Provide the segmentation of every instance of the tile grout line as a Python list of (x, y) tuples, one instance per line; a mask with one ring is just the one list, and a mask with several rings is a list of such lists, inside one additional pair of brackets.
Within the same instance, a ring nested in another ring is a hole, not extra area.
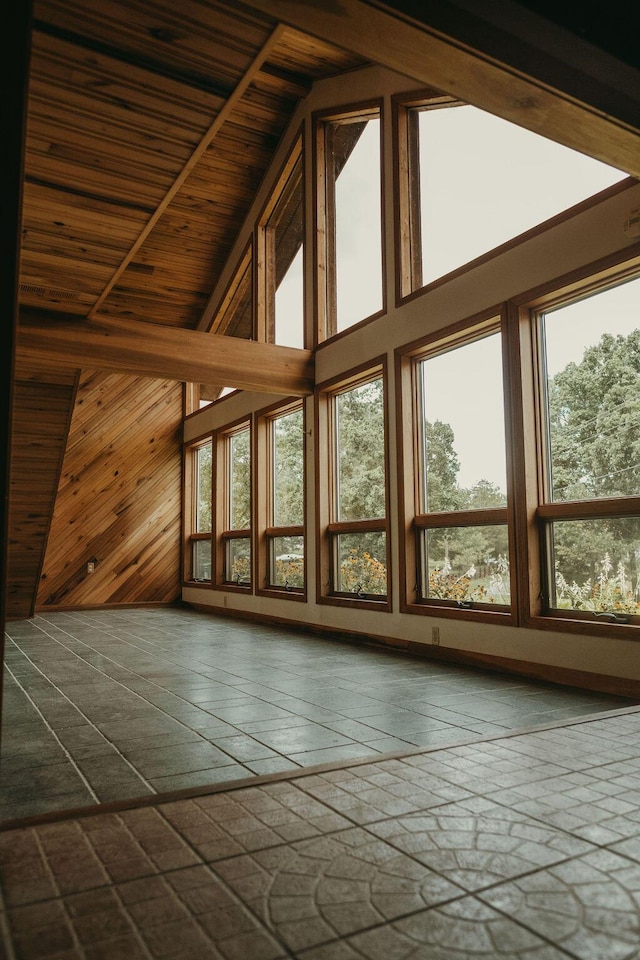
[(13, 680), (31, 704), (34, 710), (39, 716), (45, 726), (54, 737), (62, 751), (66, 755), (67, 759), (86, 787), (96, 803), (99, 803), (99, 799), (82, 771), (77, 765), (73, 757), (59, 738), (55, 731), (37, 705), (15, 675), (9, 666), (5, 665)]
[[(126, 667), (106, 655), (101, 653), (85, 641), (79, 640), (78, 638), (74, 637), (66, 630), (60, 627), (56, 628), (61, 630), (73, 639), (81, 643), (89, 649), (98, 654), (105, 657), (110, 660), (117, 665), (139, 677), (149, 683), (153, 683), (153, 681), (148, 680), (135, 672)], [(449, 723), (443, 721), (441, 722), (447, 723), (447, 728), (451, 730), (460, 730), (463, 734), (467, 734), (471, 740), (484, 739), (483, 735), (472, 730), (468, 727), (465, 727), (457, 724)], [(141, 650), (143, 652), (149, 652), (143, 647), (137, 647), (136, 644), (121, 637), (114, 633), (107, 631), (103, 631), (105, 632), (114, 639), (128, 644), (133, 647), (137, 650)], [(332, 732), (338, 732), (327, 726), (321, 721), (315, 721), (304, 717), (304, 715), (296, 714), (292, 714), (293, 717), (302, 717), (303, 719), (307, 719), (310, 724), (312, 723), (322, 727)], [(278, 703), (273, 703), (270, 701), (263, 700), (260, 696), (253, 694), (245, 694), (245, 696), (250, 696), (255, 699), (268, 704), (275, 706), (288, 712), (285, 707), (278, 707)], [(172, 660), (171, 658), (161, 657), (161, 659), (167, 660), (167, 662), (175, 664), (176, 666), (183, 667), (183, 663), (178, 659)], [(198, 706), (183, 698), (179, 696), (181, 695), (176, 694), (171, 691), (167, 691), (159, 685), (155, 685), (161, 690), (172, 693), (172, 695), (184, 700), (185, 703), (189, 703), (193, 706)], [(420, 745), (408, 744), (409, 749), (417, 752), (421, 752), (424, 748)], [(276, 748), (271, 747), (267, 744), (265, 745), (272, 749), (286, 760), (290, 760), (291, 758), (289, 755), (280, 753)], [(218, 717), (210, 711), (207, 710), (206, 713), (210, 713), (214, 718), (218, 719), (222, 722), (227, 723), (231, 726), (236, 726), (232, 722), (224, 720)], [(497, 737), (509, 736), (513, 731), (506, 730), (501, 732), (494, 735)], [(247, 736), (251, 737), (251, 733), (247, 733), (236, 727), (240, 735)], [(140, 640), (144, 643), (149, 643), (149, 645), (158, 646), (153, 644), (152, 645), (152, 641), (145, 641), (144, 638), (135, 637), (136, 640)], [(393, 736), (390, 734), (384, 732), (386, 731), (379, 731), (375, 728), (372, 727), (371, 730), (375, 732), (379, 732), (387, 736)], [(366, 745), (366, 741), (362, 741), (352, 740), (352, 744), (361, 744)], [(310, 701), (306, 701), (310, 706), (322, 709), (318, 704), (314, 704)], [(85, 620), (84, 621), (80, 618), (76, 618), (88, 626), (92, 626), (90, 622)], [(388, 703), (388, 701), (380, 700), (381, 707)], [(437, 745), (430, 749), (441, 749), (441, 745)], [(202, 662), (202, 666), (207, 668), (211, 665)], [(359, 722), (364, 723), (365, 727), (367, 724), (364, 722), (366, 718), (363, 719), (355, 722)], [(276, 689), (278, 688), (271, 688), (277, 693), (282, 692)], [(83, 662), (87, 662), (83, 658), (76, 654)], [(375, 754), (368, 758), (373, 760), (375, 758)], [(196, 676), (202, 676), (195, 671), (191, 671), (196, 673)], [(379, 756), (387, 756), (383, 753), (380, 753)], [(370, 739), (380, 739), (380, 737), (374, 737)], [(224, 681), (213, 681), (216, 682), (220, 682), (224, 684)], [(353, 719), (346, 717), (344, 719), (348, 720)], [(239, 675), (237, 676), (241, 679), (245, 679)], [(64, 644), (60, 644), (67, 649), (68, 649)], [(56, 637), (52, 637), (55, 642)], [(263, 741), (258, 740), (259, 744)], [(44, 631), (46, 635), (51, 636)], [(304, 700), (301, 696), (299, 699)], [(258, 738), (252, 737), (253, 740)], [(45, 622), (50, 623), (46, 619)], [(229, 675), (235, 676), (233, 673)], [(138, 696), (142, 696), (141, 694), (137, 694)], [(69, 651), (74, 653), (76, 651)], [(143, 700), (147, 698), (142, 697)], [(338, 713), (340, 711), (333, 711)], [(221, 749), (225, 752), (223, 748), (219, 748)], [(241, 763), (243, 761), (236, 761)], [(186, 669), (190, 669), (187, 666)], [(251, 682), (250, 680), (245, 682)], [(266, 683), (265, 686), (269, 686)], [(303, 752), (309, 752), (308, 750)], [(292, 762), (298, 762), (293, 760)], [(126, 632), (131, 632), (127, 630)], [(374, 697), (373, 699), (378, 699)]]
[[(222, 747), (219, 747), (217, 743), (202, 734), (195, 728), (191, 727), (181, 719), (173, 716), (165, 711), (163, 708), (159, 707), (139, 692), (130, 688), (123, 682), (105, 673), (101, 670), (93, 665), (87, 660), (59, 639), (42, 628), (38, 628), (42, 630), (43, 635), (49, 637), (53, 642), (58, 644), (74, 656), (83, 663), (87, 664), (91, 669), (96, 671), (102, 675), (107, 680), (118, 685), (128, 692), (131, 693), (155, 709), (160, 711), (164, 717), (170, 718), (173, 721), (182, 725), (186, 729), (196, 733), (204, 741), (212, 744), (223, 753), (231, 758), (234, 762), (244, 767), (247, 765), (236, 758)], [(185, 704), (200, 710), (203, 709), (180, 695), (168, 690), (160, 685), (136, 672), (136, 671), (94, 648), (89, 643), (73, 636), (69, 631), (56, 627), (64, 633), (72, 640), (81, 644), (89, 650), (98, 655), (108, 660), (117, 667), (124, 670), (133, 676), (145, 681), (155, 687), (159, 692), (168, 693), (180, 700)], [(233, 723), (219, 718), (214, 714), (206, 710), (202, 711), (221, 723), (223, 723), (232, 727), (237, 731), (237, 735), (246, 736), (252, 736), (243, 731)], [(282, 754), (274, 748), (270, 748), (283, 759), (287, 760), (291, 759), (286, 755)], [(113, 639), (118, 640), (124, 643), (129, 643), (129, 641), (123, 640), (119, 637), (113, 635)], [(247, 776), (256, 776), (250, 768), (247, 768)], [(134, 644), (129, 644), (136, 649), (142, 649), (140, 648), (136, 648)], [(200, 676), (202, 675), (194, 671), (196, 676)], [(176, 662), (175, 666), (181, 666), (181, 664)], [(59, 691), (64, 696), (66, 695), (60, 690)], [(170, 660), (166, 661), (170, 663), (174, 662)], [(17, 642), (11, 638), (13, 643)], [(260, 702), (268, 703), (268, 701), (262, 701)], [(292, 714), (290, 716), (296, 716), (298, 715)], [(42, 675), (47, 679), (45, 674)], [(251, 737), (251, 739), (257, 739), (252, 737)], [(357, 743), (357, 741), (352, 742)]]
[[(112, 748), (119, 758), (127, 764), (139, 778), (153, 793), (158, 794), (153, 788), (132, 765), (113, 743), (107, 739), (86, 715), (57, 685), (50, 680), (21, 648), (16, 643), (12, 638), (12, 642), (31, 666), (42, 675), (45, 680), (66, 700), (98, 735)], [(59, 738), (56, 732), (33, 699), (9, 666), (5, 665), (13, 680), (22, 691), (53, 735), (71, 763), (82, 778), (90, 791), (96, 803), (100, 803), (99, 799), (71, 753)]]

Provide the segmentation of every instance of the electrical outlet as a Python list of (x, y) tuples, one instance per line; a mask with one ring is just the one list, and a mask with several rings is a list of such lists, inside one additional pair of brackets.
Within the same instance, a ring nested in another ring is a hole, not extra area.
[(432, 643), (435, 645), (439, 645), (440, 641), (440, 634), (439, 627), (432, 627)]
[(87, 573), (92, 575), (95, 571), (95, 564), (92, 560), (87, 563)]

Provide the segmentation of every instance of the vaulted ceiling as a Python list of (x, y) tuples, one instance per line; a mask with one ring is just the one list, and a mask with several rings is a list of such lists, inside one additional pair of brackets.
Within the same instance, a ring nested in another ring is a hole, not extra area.
[(117, 318), (195, 329), (245, 214), (295, 106), (316, 79), (360, 65), (362, 59), (244, 8), (239, 4), (129, 0), (38, 0), (35, 6), (28, 116), (20, 290), (22, 306), (85, 318)]

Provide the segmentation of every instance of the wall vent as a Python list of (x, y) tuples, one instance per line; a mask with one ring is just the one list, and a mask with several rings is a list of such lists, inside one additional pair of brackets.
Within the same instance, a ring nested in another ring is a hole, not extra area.
[(56, 300), (74, 301), (79, 299), (78, 295), (75, 291), (63, 290), (30, 284), (19, 283), (19, 293), (27, 297), (33, 297), (42, 298), (50, 300)]

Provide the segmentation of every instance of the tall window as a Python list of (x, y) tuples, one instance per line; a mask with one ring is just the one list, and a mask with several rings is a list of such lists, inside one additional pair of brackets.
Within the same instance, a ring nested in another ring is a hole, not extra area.
[(546, 468), (543, 478), (544, 500), (539, 509), (544, 535), (548, 608), (558, 613), (565, 611), (613, 622), (640, 619), (640, 321), (638, 311), (640, 300), (640, 278), (635, 278), (577, 300), (557, 304), (540, 314), (545, 459)]
[(475, 107), (444, 97), (406, 105), (399, 114), (401, 171), (400, 194), (400, 228), (403, 262), (401, 292), (404, 296), (489, 251), (627, 176), (622, 172)]
[(226, 517), (222, 536), (224, 581), (242, 586), (251, 586), (251, 464), (250, 425), (245, 425), (223, 437), (226, 487), (225, 494)]
[(210, 440), (197, 446), (191, 450), (191, 468), (193, 501), (192, 510), (192, 533), (190, 538), (191, 550), (191, 579), (198, 581), (211, 581), (212, 552), (211, 545), (212, 521), (212, 444)]
[(380, 374), (334, 393), (330, 399), (331, 441), (331, 520), (328, 527), (331, 593), (363, 599), (385, 598), (388, 592), (387, 573), (387, 522), (384, 380)]
[(323, 165), (318, 200), (319, 239), (325, 242), (319, 252), (320, 267), (326, 281), (323, 291), (327, 337), (339, 332), (383, 309), (381, 184), (381, 127), (379, 110), (369, 110), (345, 117), (324, 120), (319, 127), (319, 154)]
[(500, 323), (495, 320), (467, 333), (456, 343), (415, 353), (412, 359), (416, 440), (414, 473), (417, 504), (414, 520), (416, 555), (409, 568), (415, 571), (415, 599), (421, 603), (474, 608), (509, 606), (511, 597), (507, 501), (504, 404)]
[(305, 564), (304, 515), (304, 418), (302, 405), (297, 408), (269, 419), (268, 428), (270, 479), (270, 513), (267, 531), (267, 555), (268, 585), (290, 591), (300, 591), (304, 588)]
[(263, 215), (259, 236), (262, 248), (261, 265), (261, 284), (262, 294), (260, 304), (264, 315), (265, 339), (283, 346), (304, 348), (304, 284), (303, 280), (304, 254), (304, 196), (302, 139), (298, 139), (288, 159), (283, 172)]

